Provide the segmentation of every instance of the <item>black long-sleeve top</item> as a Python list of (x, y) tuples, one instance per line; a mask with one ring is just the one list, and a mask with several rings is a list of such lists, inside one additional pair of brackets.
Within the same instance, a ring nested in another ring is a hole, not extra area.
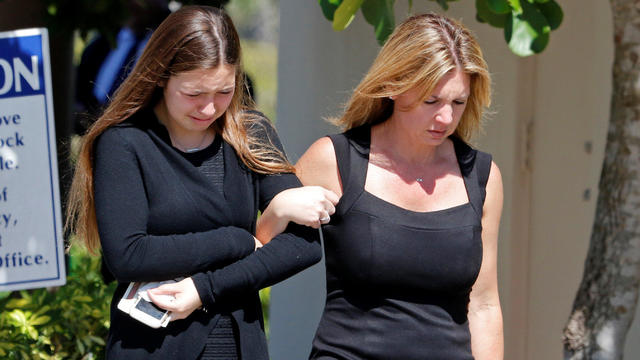
[[(234, 148), (224, 141), (224, 194), (214, 190), (205, 176), (176, 149), (172, 147), (166, 128), (158, 122), (152, 111), (147, 110), (134, 115), (132, 119), (106, 130), (98, 139), (95, 146), (94, 181), (96, 213), (103, 254), (107, 267), (119, 282), (111, 307), (111, 324), (107, 345), (107, 357), (133, 359), (168, 358), (195, 359), (203, 349), (207, 335), (215, 325), (221, 312), (231, 313), (238, 326), (241, 357), (245, 359), (268, 359), (258, 290), (282, 280), (319, 261), (321, 256), (320, 244), (315, 232), (311, 229), (293, 224), (263, 247), (254, 252), (254, 235), (257, 212), (264, 210), (275, 195), (285, 189), (301, 186), (294, 174), (261, 175), (250, 170), (238, 159)], [(130, 281), (154, 281), (191, 276), (207, 312), (195, 311), (187, 319), (171, 322), (167, 328), (153, 329), (133, 319), (115, 307)], [(265, 118), (264, 123), (254, 125), (250, 130), (282, 148), (277, 136)]]

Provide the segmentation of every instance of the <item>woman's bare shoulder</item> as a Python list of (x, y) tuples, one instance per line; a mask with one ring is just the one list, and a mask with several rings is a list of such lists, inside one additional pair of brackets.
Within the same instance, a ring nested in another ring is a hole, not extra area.
[(322, 137), (314, 142), (306, 151), (298, 161), (295, 166), (297, 175), (304, 185), (315, 185), (324, 187), (335, 192), (336, 194), (341, 195), (341, 185), (335, 152), (332, 140), (328, 137)]

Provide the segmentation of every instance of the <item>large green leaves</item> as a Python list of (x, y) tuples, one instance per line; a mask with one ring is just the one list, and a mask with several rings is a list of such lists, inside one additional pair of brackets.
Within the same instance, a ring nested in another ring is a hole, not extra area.
[[(348, 27), (355, 17), (358, 9), (360, 9), (366, 21), (373, 26), (376, 38), (381, 46), (392, 32), (395, 26), (394, 8), (395, 0), (318, 0), (320, 7), (325, 18), (332, 22), (332, 26), (335, 31), (341, 31)], [(430, 0), (438, 3), (443, 9), (448, 10), (448, 2), (459, 1), (457, 0)], [(411, 9), (413, 0), (407, 0)]]
[(477, 17), (479, 21), (488, 23), (492, 26), (504, 29), (505, 39), (511, 51), (520, 56), (527, 56), (542, 52), (548, 44), (551, 30), (555, 30), (562, 22), (563, 14), (559, 5), (553, 0), (476, 0)]
[(504, 28), (507, 21), (511, 16), (511, 7), (508, 8), (508, 12), (500, 13), (493, 11), (491, 7), (489, 6), (489, 2), (485, 0), (476, 0), (476, 9), (477, 13), (476, 17), (479, 22), (487, 23), (492, 26), (499, 28)]
[(537, 0), (537, 6), (547, 20), (552, 31), (558, 28), (562, 22), (563, 18), (563, 12), (561, 8), (555, 1), (551, 0)]
[[(550, 39), (550, 32), (558, 28), (563, 21), (563, 13), (561, 8), (555, 0), (476, 0), (477, 20), (495, 27), (503, 29), (506, 42), (511, 51), (520, 56), (527, 56), (544, 51)], [(395, 0), (318, 0), (324, 16), (332, 22), (334, 30), (339, 31), (347, 28), (356, 15), (358, 9), (361, 9), (366, 21), (374, 27), (375, 35), (379, 44), (383, 44), (394, 29), (394, 8)], [(448, 3), (458, 0), (430, 0), (437, 2), (444, 10), (448, 10)], [(411, 8), (412, 1), (408, 0)]]
[(489, 0), (487, 1), (483, 1), (483, 3), (486, 3), (489, 10), (494, 13), (497, 14), (506, 14), (511, 12), (511, 8), (508, 0)]
[(366, 21), (374, 27), (375, 35), (378, 42), (381, 46), (383, 44), (394, 29), (395, 23), (393, 7), (395, 0), (368, 0), (363, 3), (361, 9)]
[(543, 51), (549, 42), (549, 34), (551, 30), (548, 22), (540, 10), (533, 4), (526, 0), (521, 1), (521, 12), (512, 12), (511, 17), (506, 23), (504, 30), (504, 35), (509, 47), (511, 51), (520, 56), (528, 56)]

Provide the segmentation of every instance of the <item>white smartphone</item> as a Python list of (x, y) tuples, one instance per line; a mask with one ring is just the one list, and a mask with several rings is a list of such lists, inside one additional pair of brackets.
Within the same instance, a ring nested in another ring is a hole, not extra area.
[(130, 310), (130, 316), (140, 321), (153, 328), (166, 327), (171, 319), (171, 314), (170, 312), (159, 307), (152, 302), (147, 300), (138, 294), (133, 306)]
[[(147, 293), (147, 290), (155, 288), (163, 284), (176, 282), (179, 279), (160, 282), (134, 282), (130, 283), (122, 298), (120, 300), (117, 307), (121, 310), (137, 320), (140, 321), (153, 328), (166, 327), (171, 319), (171, 312), (160, 308), (152, 302)], [(171, 302), (175, 298), (171, 295), (158, 295), (158, 297), (164, 297)]]

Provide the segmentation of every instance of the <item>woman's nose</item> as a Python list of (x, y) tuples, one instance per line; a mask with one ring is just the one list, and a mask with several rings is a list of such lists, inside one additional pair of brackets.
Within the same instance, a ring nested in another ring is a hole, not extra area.
[(210, 116), (214, 114), (215, 112), (215, 102), (212, 100), (214, 99), (208, 99), (205, 103), (201, 105), (200, 111), (202, 114)]
[(440, 122), (448, 124), (448, 123), (452, 122), (453, 118), (453, 109), (451, 105), (443, 105), (439, 110), (437, 114), (436, 115), (436, 120)]

